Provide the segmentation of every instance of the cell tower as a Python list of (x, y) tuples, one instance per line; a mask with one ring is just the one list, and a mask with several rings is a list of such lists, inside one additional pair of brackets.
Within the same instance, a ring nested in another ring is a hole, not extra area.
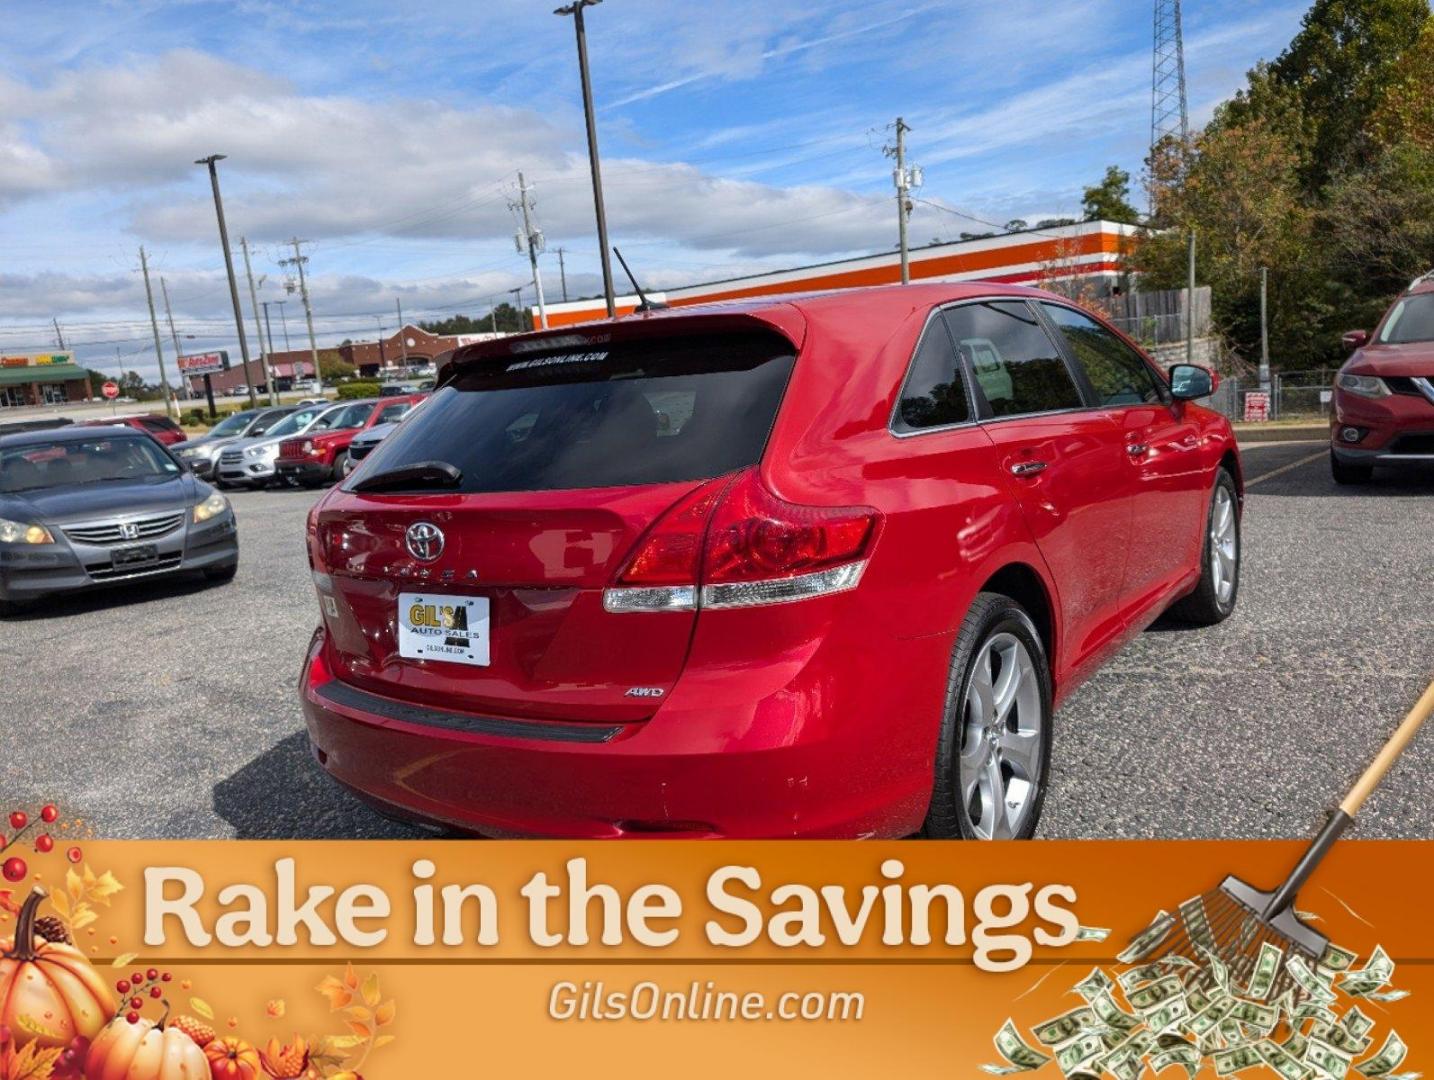
[(1168, 139), (1177, 139), (1183, 146), (1188, 138), (1189, 130), (1182, 29), (1181, 0), (1154, 0), (1154, 46), (1152, 76), (1151, 145), (1152, 152)]

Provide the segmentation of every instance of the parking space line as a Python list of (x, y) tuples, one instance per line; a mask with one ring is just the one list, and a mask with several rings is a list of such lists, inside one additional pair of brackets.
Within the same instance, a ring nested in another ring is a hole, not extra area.
[(1255, 485), (1274, 478), (1313, 462), (1327, 457), (1327, 451), (1322, 450), (1315, 453), (1246, 481), (1245, 485), (1246, 489)]

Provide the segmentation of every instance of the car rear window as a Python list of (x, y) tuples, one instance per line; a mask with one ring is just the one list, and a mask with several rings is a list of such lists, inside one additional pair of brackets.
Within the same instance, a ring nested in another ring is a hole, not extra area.
[(796, 358), (788, 341), (768, 334), (731, 334), (606, 344), (526, 354), (478, 363), (461, 371), (426, 403), (421, 411), (380, 444), (364, 476), (429, 461), (444, 461), (462, 471), (462, 492), (528, 491), (639, 485), (702, 480), (749, 466), (760, 459)]

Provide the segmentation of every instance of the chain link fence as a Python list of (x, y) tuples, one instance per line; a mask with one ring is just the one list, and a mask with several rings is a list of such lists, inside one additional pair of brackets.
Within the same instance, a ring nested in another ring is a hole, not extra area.
[(1314, 420), (1327, 419), (1332, 409), (1333, 385), (1337, 371), (1329, 368), (1315, 371), (1279, 373), (1272, 377), (1271, 418), (1284, 420), (1305, 419)]

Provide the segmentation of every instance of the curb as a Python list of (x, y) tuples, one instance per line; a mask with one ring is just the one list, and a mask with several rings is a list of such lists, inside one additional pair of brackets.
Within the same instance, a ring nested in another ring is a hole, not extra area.
[(1237, 442), (1244, 444), (1307, 441), (1328, 441), (1330, 428), (1327, 423), (1310, 424), (1234, 425)]

